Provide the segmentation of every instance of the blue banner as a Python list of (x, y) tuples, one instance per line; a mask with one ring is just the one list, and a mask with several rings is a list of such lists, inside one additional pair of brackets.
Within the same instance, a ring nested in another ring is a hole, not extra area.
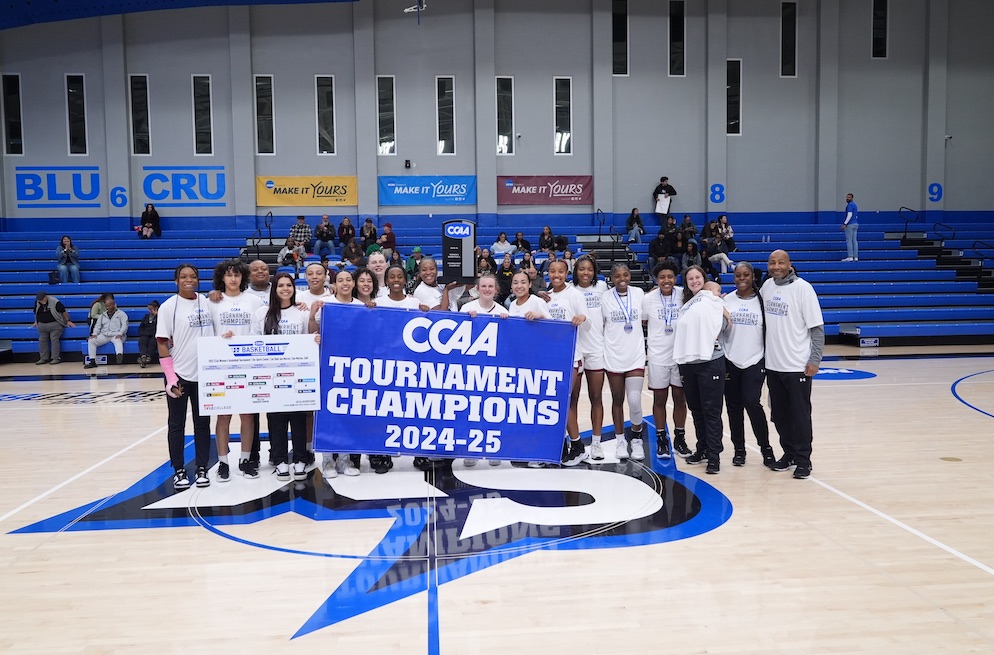
[(560, 462), (568, 409), (576, 328), (567, 322), (479, 316), (446, 312), (421, 312), (387, 308), (371, 308), (328, 303), (323, 308), (320, 370), (323, 405), (315, 420), (314, 449), (323, 452), (352, 453)]
[(477, 201), (477, 182), (475, 176), (378, 176), (379, 206), (451, 205), (475, 205)]

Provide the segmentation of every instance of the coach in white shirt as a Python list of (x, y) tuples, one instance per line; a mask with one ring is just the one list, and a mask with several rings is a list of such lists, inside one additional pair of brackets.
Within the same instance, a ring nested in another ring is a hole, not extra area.
[(768, 259), (768, 278), (761, 288), (767, 326), (765, 355), (772, 419), (779, 434), (784, 454), (771, 468), (776, 471), (784, 471), (794, 467), (794, 478), (804, 479), (810, 476), (812, 447), (811, 382), (821, 362), (825, 338), (823, 317), (817, 295), (810, 284), (796, 275), (787, 252), (776, 249)]

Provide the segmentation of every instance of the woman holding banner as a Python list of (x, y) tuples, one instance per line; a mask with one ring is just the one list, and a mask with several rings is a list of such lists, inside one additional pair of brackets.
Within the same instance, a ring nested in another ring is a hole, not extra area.
[(375, 307), (375, 301), (379, 292), (379, 286), (374, 273), (367, 268), (362, 267), (355, 271), (355, 286), (353, 292), (353, 296), (368, 307)]
[[(286, 412), (267, 412), (270, 446), (270, 459), (274, 464), (278, 480), (290, 480), (291, 472), (288, 462), (288, 431), (292, 434), (293, 448), (293, 479), (298, 481), (306, 478), (306, 466), (314, 460), (314, 455), (307, 450), (307, 410)], [(308, 334), (308, 314), (297, 307), (295, 301), (295, 286), (293, 277), (287, 273), (276, 273), (271, 289), (269, 306), (260, 308), (255, 314), (252, 326), (252, 335), (289, 335)]]
[[(578, 346), (587, 384), (592, 430), (591, 459), (598, 461), (604, 458), (601, 442), (604, 413), (602, 394), (604, 379), (604, 357), (602, 305), (602, 295), (607, 289), (606, 282), (597, 279), (597, 264), (591, 256), (585, 255), (577, 259), (573, 273), (574, 285), (584, 298), (589, 326), (578, 333)], [(579, 374), (574, 381), (571, 397), (571, 403), (577, 405), (579, 398), (581, 382)]]
[[(587, 323), (586, 304), (583, 296), (576, 288), (566, 283), (568, 268), (564, 262), (558, 260), (551, 263), (549, 267), (549, 275), (551, 283), (550, 297), (548, 308), (551, 319), (564, 320), (579, 328), (581, 333), (590, 327)], [(577, 404), (571, 394), (567, 420), (568, 441), (564, 443), (562, 463), (565, 466), (574, 466), (585, 460), (588, 456), (582, 443), (579, 438), (577, 411)], [(578, 375), (581, 362), (581, 356), (578, 345), (574, 352), (574, 367), (572, 385)]]
[(419, 282), (412, 293), (414, 297), (431, 310), (447, 311), (455, 308), (459, 297), (462, 293), (461, 284), (457, 282), (451, 282), (443, 287), (437, 283), (438, 273), (437, 261), (430, 257), (423, 257), (418, 267)]

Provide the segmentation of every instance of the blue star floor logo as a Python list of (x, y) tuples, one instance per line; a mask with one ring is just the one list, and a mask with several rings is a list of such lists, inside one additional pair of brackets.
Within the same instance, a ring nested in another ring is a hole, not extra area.
[[(731, 518), (732, 508), (728, 499), (710, 485), (677, 469), (675, 460), (658, 460), (654, 454), (645, 462), (606, 460), (569, 469), (479, 465), (470, 469), (461, 462), (447, 462), (422, 473), (404, 457), (389, 474), (324, 479), (319, 469), (310, 470), (305, 481), (282, 483), (267, 475), (240, 485), (213, 484), (209, 489), (174, 492), (171, 485), (172, 469), (165, 463), (125, 491), (19, 529), (11, 533), (197, 527), (241, 544), (304, 557), (356, 559), (357, 566), (292, 636), (296, 638), (422, 592), (428, 593), (429, 653), (438, 653), (438, 586), (537, 550), (601, 549), (649, 545), (693, 537), (715, 529)], [(381, 542), (367, 555), (312, 551), (250, 541), (226, 532), (229, 526), (255, 523), (292, 512), (315, 521), (393, 519)], [(605, 434), (605, 451), (613, 452), (613, 444)], [(187, 460), (193, 460), (192, 443), (187, 445)]]

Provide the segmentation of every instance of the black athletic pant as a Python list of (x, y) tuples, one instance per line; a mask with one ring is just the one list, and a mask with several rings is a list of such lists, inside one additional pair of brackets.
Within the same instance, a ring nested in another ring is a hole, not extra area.
[(250, 460), (254, 462), (258, 465), (260, 461), (260, 424), (261, 414), (253, 414), (253, 441), (250, 453)]
[(275, 464), (288, 463), (288, 429), (292, 436), (294, 462), (306, 462), (306, 418), (307, 412), (276, 412), (267, 414), (267, 420), (269, 428), (270, 458)]
[(762, 448), (769, 447), (769, 431), (765, 412), (761, 402), (761, 394), (765, 376), (764, 360), (742, 370), (726, 359), (726, 367), (727, 375), (725, 387), (726, 410), (729, 422), (731, 441), (736, 452), (745, 451), (744, 412), (748, 413), (751, 426), (758, 445)]
[(797, 465), (811, 466), (812, 441), (811, 396), (811, 379), (802, 372), (779, 372), (767, 370), (767, 382), (769, 390), (771, 407), (771, 417), (780, 437), (780, 442), (786, 456), (791, 457)]
[(198, 383), (179, 378), (179, 383), (183, 389), (183, 393), (178, 399), (166, 395), (168, 413), (167, 426), (167, 437), (170, 461), (174, 469), (185, 468), (186, 464), (184, 456), (185, 430), (187, 406), (188, 400), (192, 408), (196, 457), (196, 467), (208, 467), (211, 440), (210, 433), (210, 416), (200, 415), (199, 408)]
[(725, 381), (725, 357), (720, 357), (714, 360), (679, 365), (686, 401), (693, 417), (697, 439), (696, 451), (705, 453), (717, 459), (723, 448), (722, 441), (723, 435), (722, 410)]

